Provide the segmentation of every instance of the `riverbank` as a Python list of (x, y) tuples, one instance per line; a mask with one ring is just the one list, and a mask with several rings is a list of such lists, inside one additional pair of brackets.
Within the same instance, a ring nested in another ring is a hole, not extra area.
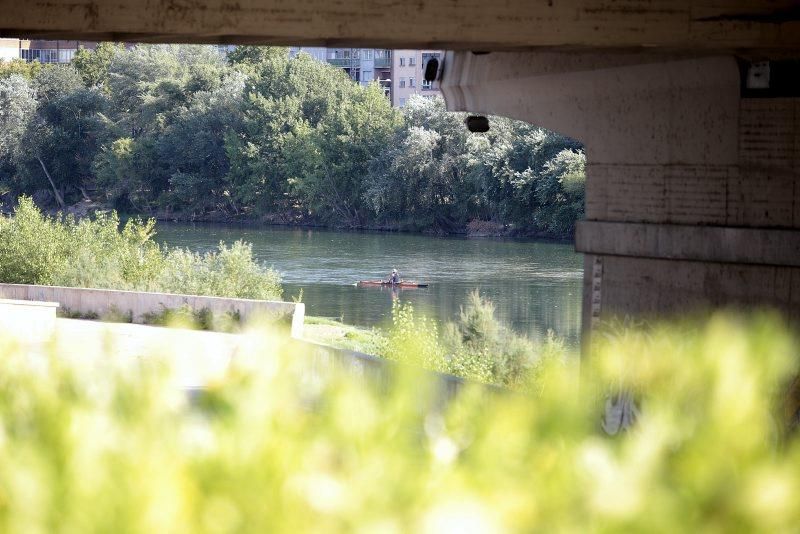
[[(550, 329), (574, 343), (578, 342), (583, 260), (569, 245), (523, 239), (493, 238), (468, 238), (464, 236), (436, 237), (401, 232), (312, 230), (277, 226), (225, 225), (201, 223), (159, 223), (155, 240), (167, 248), (179, 247), (200, 253), (215, 249), (220, 242), (230, 243), (239, 240), (252, 243), (254, 259), (280, 272), (286, 301), (302, 297), (308, 315), (337, 319), (345, 323), (368, 328), (385, 326), (391, 319), (392, 302), (396, 299), (411, 303), (441, 323), (456, 320), (469, 292), (478, 287), (497, 304), (497, 317), (522, 334), (540, 338)], [(358, 288), (356, 281), (387, 277), (392, 268), (397, 268), (403, 278), (428, 283), (428, 288), (393, 292), (385, 288)]]
[(520, 228), (513, 224), (503, 224), (490, 221), (474, 220), (465, 225), (451, 228), (436, 227), (432, 228), (424, 228), (411, 223), (393, 223), (346, 225), (327, 224), (295, 218), (265, 216), (259, 217), (243, 217), (224, 215), (180, 215), (157, 213), (146, 213), (144, 214), (125, 214), (132, 217), (152, 218), (160, 222), (191, 223), (238, 225), (246, 227), (274, 227), (347, 231), (400, 233), (436, 236), (461, 236), (475, 238), (506, 238), (540, 240), (556, 243), (566, 244), (574, 242), (574, 235), (560, 236), (527, 228)]
[[(476, 238), (526, 239), (565, 244), (574, 243), (574, 235), (564, 236), (492, 221), (474, 219), (465, 225), (448, 228), (440, 227), (421, 227), (412, 222), (347, 225), (325, 224), (304, 218), (296, 214), (273, 214), (254, 217), (249, 215), (233, 215), (222, 213), (193, 214), (181, 213), (168, 213), (161, 211), (148, 211), (144, 212), (118, 212), (122, 221), (133, 218), (154, 219), (158, 222), (216, 224), (256, 228), (274, 227), (283, 228), (317, 229), (364, 232), (378, 232), (412, 234), (444, 237), (451, 236), (459, 236)], [(53, 216), (63, 213), (79, 219), (91, 216), (99, 212), (110, 212), (115, 210), (111, 205), (91, 200), (85, 199), (61, 209), (55, 206), (43, 206), (37, 202), (43, 212)], [(13, 212), (14, 203), (4, 202), (0, 205), (0, 213), (9, 214)]]
[[(7, 271), (9, 282), (82, 287), (113, 288), (226, 296), (232, 291), (240, 298), (264, 298), (251, 292), (250, 276), (255, 270), (278, 273), (284, 299), (302, 298), (310, 315), (334, 318), (363, 328), (384, 327), (390, 321), (393, 301), (407, 302), (442, 324), (457, 319), (470, 291), (479, 289), (496, 304), (497, 317), (519, 333), (540, 339), (551, 329), (572, 344), (577, 344), (579, 335), (583, 258), (569, 246), (522, 239), (449, 237), (441, 238), (403, 232), (306, 230), (284, 226), (160, 223), (154, 228), (129, 219), (122, 230), (111, 215), (71, 222), (58, 217), (45, 219), (27, 209), (25, 218), (3, 217), (6, 255), (0, 265), (7, 270), (14, 266), (25, 267)], [(358, 288), (356, 281), (386, 277), (392, 268), (398, 268), (404, 278), (428, 283), (428, 288), (395, 292), (381, 288)], [(250, 243), (245, 249), (230, 249), (237, 242)], [(145, 250), (147, 262), (141, 263), (142, 246)], [(350, 341), (343, 335), (338, 335), (339, 342)], [(220, 242), (229, 244), (223, 253)]]
[[(221, 213), (192, 214), (188, 213), (170, 213), (161, 211), (127, 212), (117, 211), (122, 221), (133, 218), (153, 219), (159, 222), (174, 223), (185, 223), (216, 224), (255, 228), (323, 229), (328, 230), (364, 232), (378, 232), (412, 234), (443, 237), (451, 236), (477, 238), (526, 239), (565, 244), (574, 243), (574, 235), (557, 235), (528, 228), (521, 228), (517, 225), (477, 219), (472, 220), (466, 224), (448, 228), (442, 227), (422, 227), (413, 222), (347, 225), (325, 224), (305, 218), (298, 214), (275, 214), (256, 216)], [(51, 216), (62, 214), (70, 215), (78, 219), (89, 217), (97, 213), (116, 211), (114, 207), (106, 203), (85, 199), (61, 209), (46, 202), (40, 202), (34, 197), (37, 205), (43, 212)], [(16, 202), (0, 197), (0, 214), (11, 215)]]
[(307, 340), (343, 349), (370, 354), (375, 354), (383, 336), (380, 331), (375, 328), (366, 328), (349, 325), (329, 318), (306, 316), (304, 325), (303, 338)]

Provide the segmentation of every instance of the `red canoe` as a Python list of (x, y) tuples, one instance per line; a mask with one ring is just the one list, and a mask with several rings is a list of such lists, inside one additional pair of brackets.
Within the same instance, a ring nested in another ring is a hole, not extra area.
[(375, 280), (371, 281), (360, 281), (355, 284), (359, 287), (388, 287), (404, 289), (417, 288), (424, 288), (428, 287), (428, 284), (421, 284), (416, 282), (410, 281), (404, 281), (397, 284), (392, 284), (391, 282), (379, 280)]

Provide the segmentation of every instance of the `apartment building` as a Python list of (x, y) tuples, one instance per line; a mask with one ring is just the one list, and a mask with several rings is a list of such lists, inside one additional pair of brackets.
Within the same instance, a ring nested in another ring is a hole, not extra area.
[[(63, 64), (71, 62), (79, 49), (85, 49), (94, 50), (99, 43), (94, 41), (58, 40), (0, 39), (0, 60), (22, 59), (29, 62), (35, 61), (48, 64)], [(224, 56), (236, 46), (233, 45), (215, 45), (220, 54)], [(134, 43), (124, 43), (127, 48), (133, 47)]]
[(425, 82), (423, 76), (425, 63), (432, 57), (442, 58), (443, 52), (439, 50), (398, 50), (351, 48), (299, 47), (292, 47), (289, 52), (291, 57), (301, 52), (307, 53), (316, 59), (343, 69), (353, 80), (365, 85), (377, 80), (394, 107), (403, 107), (411, 95), (417, 94), (428, 98), (441, 94), (434, 82)]
[(351, 79), (364, 85), (377, 80), (385, 89), (387, 93), (391, 90), (390, 84), (391, 80), (392, 55), (390, 50), (380, 49), (348, 48), (302, 47), (291, 47), (289, 53), (291, 58), (301, 52), (307, 53), (319, 61), (326, 62), (332, 65), (343, 69)]
[(20, 39), (2, 38), (0, 41), (0, 61), (9, 61), (20, 57)]
[(72, 60), (79, 49), (83, 48), (93, 50), (99, 43), (92, 41), (62, 40), (20, 40), (18, 57), (28, 62), (35, 61), (42, 63), (68, 63)]
[(439, 50), (394, 50), (392, 60), (391, 97), (393, 106), (402, 108), (412, 95), (420, 95), (427, 98), (432, 98), (437, 95), (441, 94), (435, 82), (424, 82), (424, 68), (427, 61), (435, 57), (441, 59), (443, 52)]

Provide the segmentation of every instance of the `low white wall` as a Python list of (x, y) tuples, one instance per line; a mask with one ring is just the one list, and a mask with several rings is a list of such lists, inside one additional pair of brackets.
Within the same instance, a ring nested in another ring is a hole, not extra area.
[(46, 340), (53, 334), (55, 327), (57, 303), (53, 302), (33, 302), (26, 300), (16, 300), (0, 299), (0, 332), (10, 333), (19, 339), (31, 342), (40, 342)]
[(291, 316), (291, 336), (297, 338), (301, 338), (304, 324), (304, 304), (297, 303), (173, 294), (97, 289), (15, 284), (0, 284), (0, 298), (45, 302), (57, 302), (64, 309), (82, 314), (96, 313), (101, 316), (110, 312), (117, 312), (131, 315), (133, 322), (142, 323), (146, 314), (159, 313), (166, 309), (174, 309), (186, 306), (194, 310), (207, 309), (216, 315), (228, 312), (237, 313), (243, 321), (256, 317), (263, 317), (269, 320), (274, 320), (286, 316)]

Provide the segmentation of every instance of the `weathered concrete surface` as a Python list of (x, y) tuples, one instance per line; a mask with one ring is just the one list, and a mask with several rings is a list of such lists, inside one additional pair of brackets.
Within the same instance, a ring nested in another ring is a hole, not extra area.
[(299, 3), (282, 0), (213, 0), (194, 2), (170, 0), (0, 0), (0, 35), (99, 40), (137, 40), (159, 42), (188, 42), (372, 46), (391, 48), (493, 50), (540, 47), (651, 48), (659, 47), (674, 50), (699, 50), (796, 49), (800, 44), (800, 24), (796, 2), (792, 0), (581, 0), (507, 0), (499, 3), (480, 0), (397, 2), (393, 0), (307, 0)]
[(301, 339), (304, 320), (304, 304), (283, 302), (144, 292), (15, 284), (0, 284), (0, 298), (5, 298), (29, 301), (43, 301), (58, 302), (63, 309), (82, 314), (94, 313), (102, 316), (110, 312), (129, 314), (134, 322), (142, 323), (146, 314), (160, 313), (165, 309), (174, 309), (186, 306), (194, 310), (207, 309), (215, 314), (238, 313), (240, 318), (244, 321), (261, 318), (272, 321), (287, 317), (291, 317), (291, 335)]
[(92, 362), (100, 362), (111, 359), (120, 364), (134, 368), (148, 358), (163, 358), (171, 363), (175, 385), (182, 389), (196, 389), (224, 379), (236, 354), (244, 348), (249, 341), (245, 336), (213, 332), (120, 323), (109, 323), (72, 319), (57, 319), (54, 332), (50, 332), (55, 344), (33, 349), (46, 355), (52, 349), (60, 358)]
[(800, 325), (800, 268), (730, 263), (667, 260), (631, 257), (603, 256), (602, 301), (602, 316), (660, 317), (674, 315), (683, 317), (702, 314), (717, 308), (768, 309), (780, 312), (795, 326)]
[[(88, 366), (106, 365), (110, 362), (121, 369), (136, 372), (148, 362), (162, 361), (168, 364), (169, 378), (176, 390), (193, 391), (226, 381), (233, 366), (241, 365), (245, 369), (255, 366), (274, 366), (279, 358), (289, 356), (302, 365), (303, 382), (310, 385), (323, 381), (333, 373), (344, 372), (366, 380), (389, 382), (398, 364), (368, 355), (295, 339), (289, 339), (284, 333), (258, 329), (240, 334), (231, 334), (130, 324), (54, 318), (54, 327), (48, 335), (31, 338), (20, 336), (19, 332), (5, 329), (0, 324), (0, 339), (14, 338), (21, 346), (20, 352), (46, 369), (52, 356)], [(430, 372), (425, 374), (435, 380), (440, 402), (452, 398), (463, 384), (463, 380), (453, 376)], [(26, 307), (34, 307), (41, 303), (25, 302)]]
[(739, 65), (733, 56), (687, 57), (574, 51), (529, 53), (495, 53), (488, 55), (448, 52), (442, 89), (450, 109), (509, 115), (571, 136), (585, 143), (587, 156), (586, 221), (578, 226), (577, 247), (585, 256), (583, 321), (586, 328), (605, 316), (659, 316), (731, 306), (776, 308), (800, 325), (800, 98), (743, 98)]
[(720, 263), (732, 263), (800, 267), (800, 232), (792, 230), (755, 228), (629, 223), (593, 221), (578, 221), (575, 245), (577, 252), (659, 259), (684, 260)]
[(626, 174), (634, 182), (651, 174), (673, 173), (702, 167), (737, 164), (739, 85), (739, 70), (734, 57), (717, 56), (695, 59), (639, 54), (611, 54), (580, 52), (498, 53), (483, 55), (448, 52), (445, 59), (446, 69), (441, 86), (449, 110), (504, 115), (553, 130), (581, 141), (586, 147), (590, 165)]
[(55, 328), (56, 316), (56, 310), (59, 305), (55, 302), (33, 302), (22, 300), (0, 299), (0, 331), (7, 332), (12, 332), (19, 338), (32, 342), (42, 341), (52, 336)]

